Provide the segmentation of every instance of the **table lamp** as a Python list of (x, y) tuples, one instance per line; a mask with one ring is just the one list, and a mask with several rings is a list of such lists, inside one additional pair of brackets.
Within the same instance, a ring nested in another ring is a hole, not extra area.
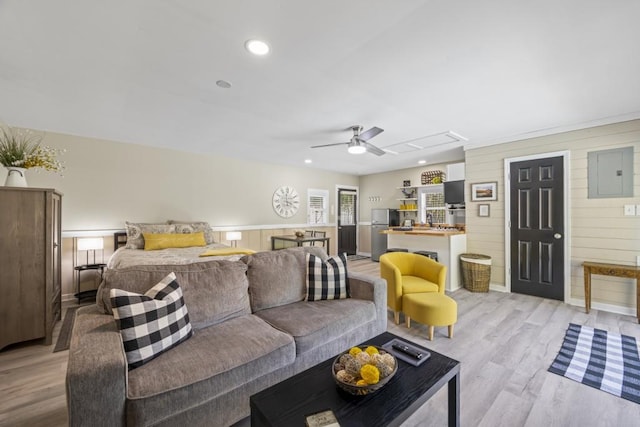
[(238, 231), (235, 231), (231, 232), (226, 232), (226, 240), (231, 242), (232, 246), (233, 247), (237, 247), (237, 241), (241, 240), (242, 238), (242, 233)]
[(102, 250), (104, 246), (104, 242), (102, 237), (95, 238), (77, 238), (77, 251), (86, 251), (87, 260), (86, 263), (89, 264), (89, 251), (93, 251), (93, 263), (95, 264), (96, 259), (95, 256), (95, 250)]

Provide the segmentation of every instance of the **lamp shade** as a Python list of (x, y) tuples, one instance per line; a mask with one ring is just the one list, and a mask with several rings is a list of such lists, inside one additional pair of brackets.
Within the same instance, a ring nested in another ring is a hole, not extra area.
[(226, 232), (226, 240), (231, 241), (237, 241), (242, 239), (242, 233), (237, 231), (232, 231), (234, 232)]
[(97, 238), (78, 238), (77, 245), (78, 250), (81, 251), (95, 250), (99, 250), (103, 249), (104, 242), (102, 236)]

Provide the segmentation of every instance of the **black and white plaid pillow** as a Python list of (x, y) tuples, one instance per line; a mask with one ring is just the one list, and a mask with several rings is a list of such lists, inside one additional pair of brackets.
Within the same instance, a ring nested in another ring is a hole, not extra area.
[(307, 252), (306, 258), (307, 260), (307, 292), (306, 301), (312, 301), (349, 298), (349, 292), (347, 272), (347, 262), (345, 253), (341, 254), (336, 257), (330, 257), (324, 263), (321, 258)]
[(121, 334), (129, 368), (132, 369), (140, 366), (191, 337), (192, 333), (188, 312), (183, 297), (182, 291), (173, 272), (172, 272), (149, 290), (143, 295), (118, 289), (111, 289), (110, 294), (114, 317)]

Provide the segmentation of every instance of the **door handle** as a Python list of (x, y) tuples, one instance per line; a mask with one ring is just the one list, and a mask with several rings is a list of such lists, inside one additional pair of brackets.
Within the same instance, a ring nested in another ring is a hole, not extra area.
[(555, 238), (553, 239), (560, 239), (562, 238), (562, 234), (558, 233), (555, 233), (553, 237)]

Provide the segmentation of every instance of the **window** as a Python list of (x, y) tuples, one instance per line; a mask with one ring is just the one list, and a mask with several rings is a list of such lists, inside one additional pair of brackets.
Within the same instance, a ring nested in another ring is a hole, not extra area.
[(339, 191), (340, 199), (340, 205), (339, 209), (340, 215), (340, 225), (356, 225), (356, 197), (357, 193), (355, 191), (343, 190), (342, 189)]
[(419, 201), (420, 219), (421, 223), (425, 224), (429, 222), (426, 214), (431, 214), (432, 222), (436, 224), (446, 223), (446, 206), (444, 202), (443, 186), (434, 186), (430, 187), (419, 188)]
[(328, 200), (329, 194), (328, 190), (308, 189), (307, 194), (308, 192), (308, 224), (314, 225), (328, 224)]

